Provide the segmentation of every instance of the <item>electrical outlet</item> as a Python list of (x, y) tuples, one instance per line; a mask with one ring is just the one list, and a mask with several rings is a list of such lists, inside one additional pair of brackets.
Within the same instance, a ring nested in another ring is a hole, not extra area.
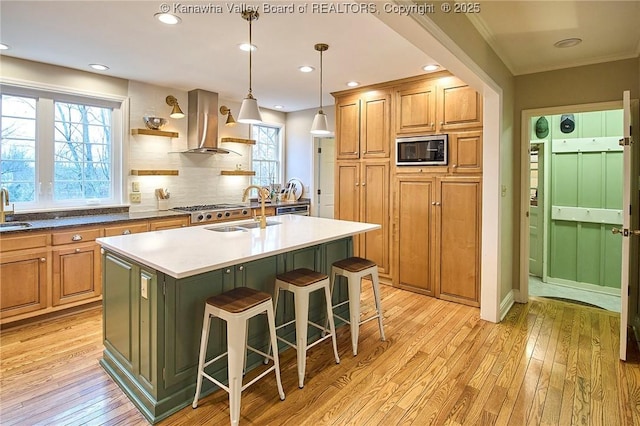
[(130, 193), (129, 196), (130, 202), (133, 203), (141, 203), (141, 194), (139, 193)]
[(140, 183), (138, 181), (134, 181), (133, 183), (132, 181), (132, 192), (140, 192)]

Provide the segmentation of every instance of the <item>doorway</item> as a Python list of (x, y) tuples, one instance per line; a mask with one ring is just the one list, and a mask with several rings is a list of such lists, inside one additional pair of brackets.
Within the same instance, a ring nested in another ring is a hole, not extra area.
[(620, 312), (621, 243), (618, 237), (611, 233), (611, 229), (622, 225), (622, 148), (618, 143), (623, 131), (621, 105), (606, 105), (598, 109), (594, 106), (579, 106), (565, 111), (545, 110), (529, 118), (529, 189), (529, 232), (528, 291), (530, 295), (566, 299)]
[(316, 173), (315, 180), (317, 188), (316, 195), (316, 216), (326, 218), (334, 218), (334, 186), (335, 148), (335, 137), (328, 137), (326, 138), (315, 138), (315, 167)]

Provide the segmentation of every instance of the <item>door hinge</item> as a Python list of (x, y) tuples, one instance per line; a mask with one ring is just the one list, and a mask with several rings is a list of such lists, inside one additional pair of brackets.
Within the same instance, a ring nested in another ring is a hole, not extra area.
[(319, 154), (323, 153), (321, 151), (321, 147), (318, 147), (318, 149), (317, 153)]
[(321, 195), (321, 189), (318, 189), (317, 191), (317, 195)]

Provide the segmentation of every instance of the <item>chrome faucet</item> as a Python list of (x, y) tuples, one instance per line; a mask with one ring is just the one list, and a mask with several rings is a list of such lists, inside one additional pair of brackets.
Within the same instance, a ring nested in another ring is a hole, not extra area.
[(10, 209), (12, 210), (5, 209), (5, 206), (9, 206), (10, 199), (8, 190), (5, 188), (0, 188), (0, 223), (4, 223), (6, 218), (7, 213), (13, 214), (15, 209), (15, 208)]
[(255, 188), (258, 192), (258, 195), (261, 203), (261, 207), (260, 228), (262, 229), (266, 229), (265, 199), (269, 196), (270, 192), (268, 188), (260, 187), (256, 185), (249, 185), (244, 191), (243, 198), (243, 202), (246, 202), (251, 189)]

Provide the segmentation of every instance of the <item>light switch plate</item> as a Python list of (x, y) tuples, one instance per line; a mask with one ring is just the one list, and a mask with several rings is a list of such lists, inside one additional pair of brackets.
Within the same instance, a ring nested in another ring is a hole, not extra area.
[(130, 202), (133, 203), (141, 203), (141, 194), (139, 193), (130, 193), (129, 196)]
[(140, 183), (137, 181), (133, 181), (132, 184), (132, 192), (140, 192)]

